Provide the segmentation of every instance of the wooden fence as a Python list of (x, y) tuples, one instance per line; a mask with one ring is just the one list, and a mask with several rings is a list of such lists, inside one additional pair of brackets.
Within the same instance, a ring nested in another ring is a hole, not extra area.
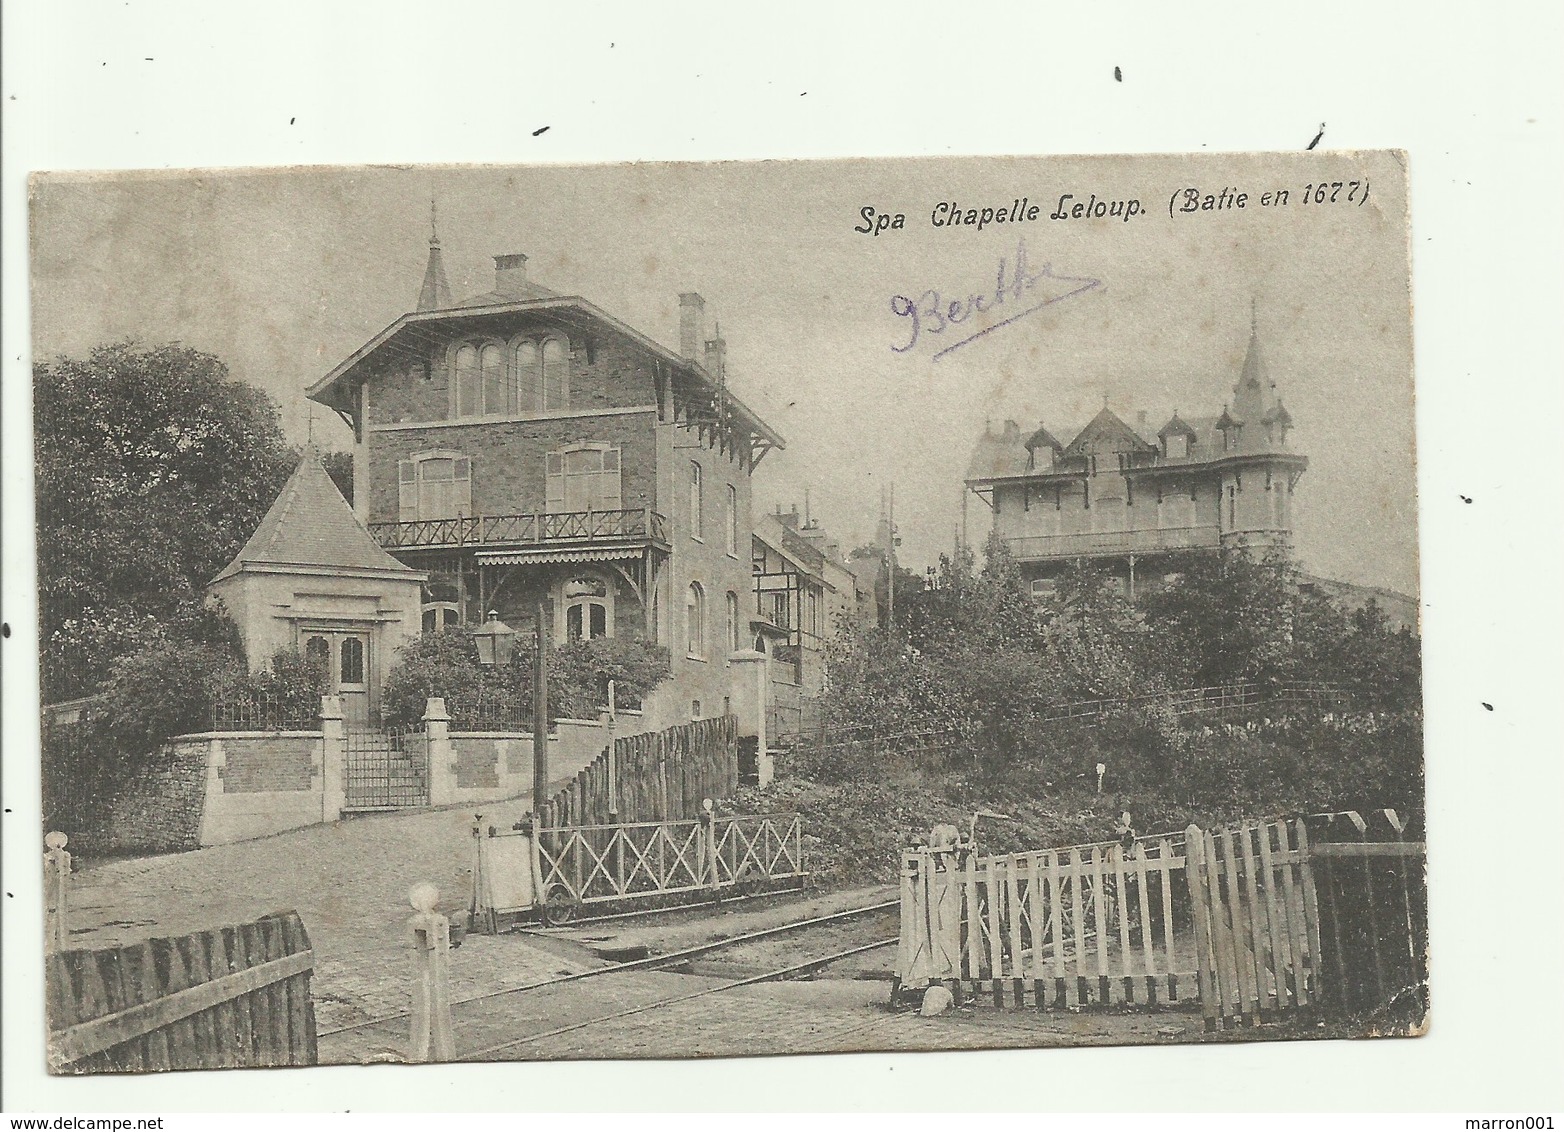
[(1425, 848), (1421, 817), (1385, 810), (1314, 815), (1304, 819), (1310, 841), (1311, 865), (1318, 890), (1322, 966), (1328, 977), (1327, 1004), (1347, 1010), (1365, 1010), (1403, 1002), (1408, 1022), (1420, 1022), (1427, 1009), (1427, 889), (1424, 871)]
[(1187, 923), (1187, 901), (1177, 875), (1185, 866), (1181, 834), (1137, 840), (1128, 851), (1117, 841), (1052, 850), (983, 857), (959, 847), (951, 851), (923, 848), (904, 851), (902, 859), (902, 929), (896, 975), (903, 986), (953, 980), (980, 997), (991, 994), (996, 1006), (1033, 1004), (1038, 1010), (1116, 1003), (1172, 1001), (1189, 992), (1197, 965), (1188, 938), (1178, 939), (1179, 923)]
[(1320, 1000), (1319, 918), (1303, 821), (1246, 823), (1212, 833), (1191, 826), (1185, 833), (1006, 855), (980, 856), (964, 845), (905, 850), (901, 858), (901, 935), (896, 977), (905, 988), (943, 981), (1002, 1005), (1040, 1009), (1175, 1002), (1197, 991), (1209, 1028)]
[(1198, 987), (1207, 1030), (1248, 1021), (1252, 1025), (1271, 1012), (1317, 1004), (1321, 993), (1319, 916), (1307, 832), (1302, 820), (1247, 823), (1213, 832), (1190, 826), (1186, 831), (1187, 874), (1196, 946)]
[(545, 829), (608, 824), (616, 813), (618, 821), (630, 823), (693, 819), (700, 815), (704, 799), (718, 800), (730, 796), (738, 786), (737, 722), (733, 715), (691, 722), (661, 731), (619, 738), (544, 806), (540, 826)]
[(255, 922), (105, 949), (55, 952), (46, 958), (46, 987), (49, 1021), (48, 1053), (51, 1073), (74, 1074), (317, 1064), (316, 1027), (309, 986), (314, 959), (307, 934), (297, 912), (270, 915)]

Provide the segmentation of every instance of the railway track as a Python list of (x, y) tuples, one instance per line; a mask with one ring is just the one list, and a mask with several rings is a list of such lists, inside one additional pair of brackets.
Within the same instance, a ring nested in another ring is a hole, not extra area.
[[(479, 1004), (494, 1005), (567, 984), (634, 972), (658, 970), (740, 945), (814, 927), (899, 908), (899, 899), (883, 902), (770, 927), (658, 955), (612, 964), (452, 1001), (453, 1016), (462, 1008)], [(630, 1009), (581, 1021), (540, 1033), (521, 1036), (462, 1056), (481, 1057), (491, 1053), (712, 994), (815, 970), (846, 958), (895, 944), (899, 938), (892, 938), (813, 958), (784, 968), (636, 1006)], [(410, 1012), (403, 1010), (356, 1023), (319, 1031), (319, 1038), (370, 1031), (410, 1017)]]
[(900, 937), (886, 939), (819, 957), (762, 974), (732, 981), (716, 986), (656, 1000), (619, 1011), (494, 1044), (465, 1054), (464, 1060), (482, 1060), (499, 1053), (601, 1024), (620, 1020), (662, 1008), (669, 1007), (727, 991), (818, 969), (839, 960), (897, 944)]

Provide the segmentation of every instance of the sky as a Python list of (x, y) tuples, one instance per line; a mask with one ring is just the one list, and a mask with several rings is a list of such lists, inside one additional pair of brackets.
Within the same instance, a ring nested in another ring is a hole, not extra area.
[[(1307, 569), (1329, 577), (1416, 594), (1418, 573), (1405, 169), (1395, 153), (930, 159), (519, 167), (423, 167), (41, 176), (32, 185), (33, 352), (39, 361), (119, 340), (176, 341), (211, 352), (278, 399), (290, 438), (347, 448), (351, 437), (330, 411), (309, 404), (302, 391), (415, 303), (426, 260), (433, 200), (450, 283), (457, 298), (492, 289), (494, 254), (526, 252), (530, 278), (563, 294), (577, 294), (676, 350), (680, 291), (699, 291), (727, 342), (730, 387), (788, 440), (756, 472), (756, 507), (803, 505), (849, 548), (872, 537), (885, 491), (894, 486), (902, 564), (919, 571), (952, 546), (960, 520), (966, 462), (986, 423), (1016, 419), (1028, 433), (1042, 422), (1065, 444), (1105, 403), (1132, 425), (1144, 410), (1153, 430), (1172, 414), (1215, 415), (1232, 396), (1253, 323), (1269, 373), (1295, 422), (1290, 446), (1311, 460), (1295, 494), (1296, 552)], [(937, 335), (926, 318), (916, 341), (895, 297), (916, 299), (934, 289), (948, 302), (986, 295), (985, 310)], [(942, 202), (999, 209), (1024, 196), (1041, 211), (1031, 223), (933, 227), (930, 214)], [(1139, 202), (1140, 216), (1050, 220), (1061, 197)], [(1169, 214), (1186, 189), (1245, 191), (1246, 207)], [(1368, 182), (1364, 203), (1302, 204), (1305, 184)], [(1003, 304), (991, 303), (1003, 260), (1010, 281), (1022, 246), (1032, 274), (1052, 272)], [(878, 235), (857, 232), (864, 206), (905, 220)], [(968, 498), (974, 542), (986, 532), (986, 505)], [(1289, 189), (1286, 206), (1260, 206), (1261, 193)]]

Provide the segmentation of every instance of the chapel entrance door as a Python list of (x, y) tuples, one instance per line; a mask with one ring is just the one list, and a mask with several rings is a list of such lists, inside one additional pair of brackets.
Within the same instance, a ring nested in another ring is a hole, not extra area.
[(330, 629), (308, 629), (303, 632), (305, 656), (324, 665), (327, 673), (327, 691), (341, 698), (345, 724), (349, 726), (363, 726), (371, 720), (369, 673), (369, 634), (363, 631)]

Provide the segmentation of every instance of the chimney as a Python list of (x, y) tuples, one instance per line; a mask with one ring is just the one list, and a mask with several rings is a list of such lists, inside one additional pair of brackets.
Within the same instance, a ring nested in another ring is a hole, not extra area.
[(1011, 419), (1004, 420), (1003, 432), (1004, 438), (1008, 440), (1018, 439), (1020, 435), (1020, 428), (1019, 423)]
[(528, 257), (520, 252), (493, 256), (496, 269), (495, 291), (499, 294), (521, 298), (525, 296), (527, 285), (526, 262)]
[(1137, 423), (1141, 432), (1145, 430), (1148, 425), (1148, 416), (1147, 411), (1142, 410), (1137, 412)]
[(680, 304), (680, 354), (692, 362), (700, 362), (702, 348), (705, 340), (704, 333), (705, 302), (700, 294), (693, 292), (679, 294)]
[(720, 322), (716, 329), (716, 337), (704, 342), (704, 364), (707, 371), (718, 380), (722, 380), (725, 376), (726, 343), (720, 332)]

